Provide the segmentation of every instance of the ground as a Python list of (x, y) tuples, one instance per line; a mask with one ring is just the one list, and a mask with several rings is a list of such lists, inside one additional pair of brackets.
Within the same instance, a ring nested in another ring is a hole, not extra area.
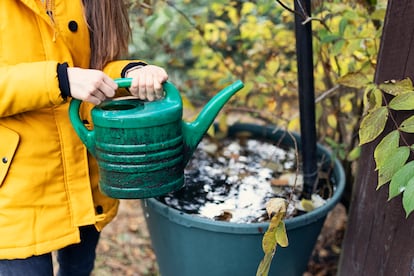
[[(140, 204), (140, 200), (122, 200), (118, 216), (110, 225), (106, 227), (102, 233), (101, 240), (97, 250), (97, 257), (93, 276), (153, 276), (158, 275), (157, 270), (156, 257), (152, 250), (149, 234), (146, 227), (145, 220)], [(320, 235), (312, 257), (309, 263), (308, 270), (303, 276), (321, 276), (336, 275), (338, 261), (341, 248), (341, 244), (347, 219), (345, 209), (340, 203), (331, 212), (328, 216)]]

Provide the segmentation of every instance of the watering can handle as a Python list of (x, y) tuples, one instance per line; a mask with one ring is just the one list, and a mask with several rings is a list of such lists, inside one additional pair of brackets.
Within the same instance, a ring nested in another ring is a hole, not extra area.
[[(69, 117), (74, 129), (91, 154), (95, 156), (95, 131), (87, 129), (83, 123), (79, 115), (79, 111), (82, 101), (72, 98), (69, 107)], [(175, 102), (181, 102), (181, 98), (179, 92), (175, 86), (169, 82), (163, 83), (163, 88), (165, 92), (165, 96), (164, 100)], [(127, 88), (131, 86), (132, 78), (119, 78), (114, 80), (118, 85), (119, 88)], [(152, 101), (147, 103), (151, 105)]]
[(119, 79), (114, 79), (114, 80), (117, 84), (119, 88), (128, 88), (130, 87), (132, 82), (132, 78), (117, 78)]
[[(168, 81), (163, 83), (163, 87), (165, 94), (165, 98), (166, 100), (179, 101), (181, 102), (181, 97), (176, 87), (169, 82)], [(132, 82), (132, 78), (116, 78), (118, 79), (114, 79), (114, 80), (118, 85), (119, 88), (128, 88), (130, 87)]]

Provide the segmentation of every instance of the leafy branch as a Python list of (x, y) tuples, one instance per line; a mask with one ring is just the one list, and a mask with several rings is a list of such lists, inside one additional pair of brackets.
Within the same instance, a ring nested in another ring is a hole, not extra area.
[[(381, 134), (386, 135), (380, 139), (374, 151), (374, 157), (378, 174), (378, 179), (377, 190), (389, 182), (389, 196), (388, 201), (401, 194), (403, 206), (407, 218), (414, 209), (414, 161), (410, 159), (410, 155), (414, 152), (414, 146), (407, 141), (406, 136), (414, 133), (414, 115), (411, 115), (400, 123), (396, 119), (393, 114), (394, 111), (413, 111), (414, 101), (414, 88), (411, 80), (409, 78), (399, 81), (390, 81), (377, 85), (369, 84), (366, 93), (368, 108), (367, 112), (361, 122), (359, 133), (361, 145), (369, 143), (379, 138)], [(391, 124), (391, 129), (389, 133), (384, 133), (385, 128), (390, 118)], [(387, 98), (392, 98), (388, 102)]]

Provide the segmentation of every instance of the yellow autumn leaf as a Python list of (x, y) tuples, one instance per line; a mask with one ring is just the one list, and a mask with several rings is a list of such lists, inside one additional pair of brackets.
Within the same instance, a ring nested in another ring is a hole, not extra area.
[(217, 28), (223, 28), (223, 29), (227, 27), (227, 23), (225, 21), (221, 20), (216, 20), (215, 19), (214, 24)]
[(285, 225), (283, 221), (286, 213), (286, 201), (281, 198), (271, 198), (266, 204), (266, 210), (270, 218), (269, 226), (263, 237), (262, 242), (262, 247), (265, 254), (262, 260), (259, 265), (256, 275), (268, 275), (269, 268), (272, 260), (278, 244), (283, 247), (288, 246), (288, 240)]
[(344, 86), (356, 88), (362, 88), (364, 87), (371, 82), (364, 74), (358, 73), (351, 73), (341, 77), (338, 79), (338, 83)]
[(228, 17), (230, 20), (234, 25), (238, 25), (238, 24), (240, 20), (237, 9), (231, 6), (227, 6), (226, 9)]
[(222, 4), (216, 3), (212, 3), (210, 7), (211, 11), (213, 11), (213, 12), (217, 17), (222, 16), (222, 15), (224, 12), (224, 6)]
[(377, 138), (383, 131), (385, 127), (386, 122), (388, 118), (388, 111), (387, 107), (383, 106), (376, 109), (369, 113), (362, 119), (361, 124), (359, 131), (360, 145), (370, 142)]
[(273, 75), (279, 70), (280, 66), (280, 62), (279, 58), (275, 57), (271, 58), (266, 62), (266, 68), (269, 75)]
[(256, 5), (254, 3), (250, 2), (244, 2), (241, 10), (241, 15), (244, 16), (251, 13), (255, 9)]
[(352, 112), (354, 106), (351, 99), (349, 98), (344, 98), (341, 102), (341, 111), (345, 113), (349, 113)]
[(206, 23), (204, 27), (204, 37), (207, 41), (211, 42), (215, 42), (218, 41), (219, 37), (219, 31), (218, 26), (212, 23)]
[(300, 121), (299, 117), (297, 117), (293, 119), (289, 121), (289, 122), (287, 127), (289, 131), (298, 131), (300, 128)]
[(277, 226), (278, 225), (280, 221), (280, 217), (274, 216), (271, 221), (268, 229), (265, 233), (262, 240), (262, 248), (264, 253), (267, 254), (272, 253), (274, 252), (277, 245), (276, 235), (275, 234)]
[(410, 78), (408, 78), (401, 80), (397, 81), (393, 80), (385, 82), (379, 85), (379, 88), (390, 95), (397, 96), (404, 93), (411, 92), (413, 91), (413, 84)]
[(327, 117), (327, 121), (329, 126), (334, 129), (336, 128), (337, 124), (337, 118), (335, 114), (329, 114)]
[(280, 222), (277, 227), (275, 235), (277, 243), (281, 246), (283, 247), (287, 247), (289, 243), (288, 240), (285, 224), (283, 221), (280, 221)]
[(312, 200), (307, 199), (303, 198), (300, 202), (301, 205), (303, 209), (307, 212), (313, 211), (314, 207)]
[(219, 38), (220, 36), (220, 41), (224, 41), (223, 42), (227, 41), (227, 35), (226, 31), (222, 31), (224, 30), (220, 31), (220, 35)]
[(270, 98), (267, 102), (267, 110), (271, 112), (275, 110), (277, 106), (277, 104), (276, 100), (272, 98), (271, 100)]

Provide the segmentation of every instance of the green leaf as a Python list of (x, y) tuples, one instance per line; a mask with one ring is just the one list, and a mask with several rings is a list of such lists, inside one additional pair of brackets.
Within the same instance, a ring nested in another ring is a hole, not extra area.
[(267, 78), (261, 75), (259, 75), (255, 77), (255, 81), (257, 81), (259, 83), (266, 83), (268, 82)]
[(376, 147), (374, 151), (374, 158), (378, 167), (382, 167), (385, 162), (386, 162), (388, 157), (399, 145), (400, 134), (399, 134), (398, 130), (394, 130), (385, 136), (381, 141)]
[(410, 161), (399, 169), (394, 175), (391, 180), (389, 188), (389, 200), (393, 198), (398, 195), (405, 190), (406, 186), (410, 181), (414, 179), (414, 161)]
[(347, 87), (358, 88), (362, 88), (369, 84), (371, 81), (364, 75), (360, 73), (350, 73), (343, 76), (338, 79), (338, 83), (342, 85)]
[(351, 150), (348, 154), (347, 156), (347, 160), (351, 162), (356, 160), (360, 157), (361, 151), (361, 147), (359, 146), (357, 146)]
[(341, 36), (331, 34), (327, 34), (329, 35), (326, 35), (322, 37), (321, 38), (321, 43), (328, 43), (339, 40), (340, 38), (341, 40)]
[(386, 93), (396, 96), (397, 96), (404, 93), (411, 92), (413, 91), (413, 86), (412, 81), (408, 78), (407, 78), (400, 81), (392, 81), (385, 83), (380, 84), (379, 87), (381, 89)]
[(370, 109), (377, 108), (381, 106), (382, 106), (382, 100), (383, 100), (382, 96), (382, 92), (381, 90), (377, 88), (373, 88), (373, 89), (369, 91), (367, 96), (368, 96), (369, 107)]
[(345, 40), (341, 39), (341, 40), (336, 41), (333, 45), (331, 54), (333, 55), (337, 55), (341, 53), (343, 50), (343, 48), (345, 44)]
[(412, 110), (414, 106), (414, 94), (413, 92), (411, 93), (407, 93), (401, 94), (395, 97), (391, 100), (388, 107), (394, 110)]
[(339, 34), (343, 36), (344, 33), (346, 28), (348, 25), (348, 20), (344, 18), (342, 18), (339, 24)]
[(370, 16), (371, 20), (380, 20), (380, 21), (384, 20), (386, 13), (386, 9), (384, 8), (380, 9), (377, 9), (373, 12), (372, 12)]
[(403, 131), (404, 132), (410, 133), (414, 133), (414, 116), (411, 116), (402, 122), (399, 128), (399, 130)]
[(382, 166), (377, 166), (378, 172), (378, 181), (377, 190), (383, 185), (388, 182), (393, 178), (395, 173), (402, 167), (408, 159), (410, 152), (409, 147), (399, 147), (390, 153), (382, 162)]
[(342, 14), (343, 18), (346, 18), (352, 21), (355, 20), (357, 20), (359, 17), (358, 13), (354, 10), (347, 10)]
[(362, 119), (360, 129), (359, 128), (360, 145), (373, 141), (376, 138), (382, 133), (385, 127), (386, 122), (388, 118), (388, 109), (384, 106), (383, 106), (369, 112), (366, 116)]
[(347, 43), (347, 49), (344, 51), (348, 53), (353, 53), (360, 50), (361, 48), (361, 40), (359, 39), (355, 39), (351, 40), (348, 40)]
[(402, 201), (403, 202), (403, 206), (406, 212), (406, 216), (407, 218), (414, 209), (414, 179), (411, 179), (407, 184), (407, 185), (404, 191)]

